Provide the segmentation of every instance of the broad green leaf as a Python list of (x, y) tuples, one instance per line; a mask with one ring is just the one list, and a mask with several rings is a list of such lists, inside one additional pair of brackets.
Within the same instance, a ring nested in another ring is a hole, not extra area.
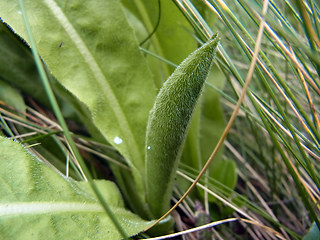
[[(0, 65), (0, 75), (8, 82), (46, 106), (50, 108), (50, 104), (43, 88), (32, 56), (29, 47), (25, 45), (25, 42), (11, 31), (5, 24), (1, 22), (0, 27), (1, 34), (0, 35), (0, 62), (4, 63)], [(77, 114), (76, 118), (72, 118), (76, 121), (79, 117), (96, 141), (106, 142), (103, 138), (92, 122), (91, 116), (86, 106), (82, 103), (61, 85), (55, 78), (50, 75), (51, 84), (56, 95), (65, 117), (70, 118), (70, 109)], [(137, 193), (135, 184), (128, 185), (128, 181), (122, 182), (122, 175), (127, 176), (129, 173), (132, 180), (130, 172), (126, 171), (125, 174), (117, 174), (120, 170), (111, 164), (119, 185), (124, 193), (128, 189), (133, 191), (126, 195), (132, 209), (141, 214), (144, 214), (144, 210), (137, 209), (141, 200), (137, 201), (132, 199)], [(57, 155), (60, 151), (55, 148), (56, 144), (52, 142), (54, 145), (46, 145), (41, 140), (41, 146), (37, 146), (36, 150), (41, 152), (47, 159), (62, 171), (65, 167), (65, 163), (62, 163), (60, 159), (64, 159), (66, 157), (57, 158)], [(120, 157), (113, 154), (112, 158), (116, 159)], [(110, 151), (106, 154), (110, 155)]]
[[(49, 105), (49, 101), (45, 95), (43, 89), (41, 88), (39, 76), (34, 63), (33, 58), (29, 49), (18, 36), (13, 34), (9, 27), (5, 25), (1, 20), (0, 23), (0, 76), (3, 80), (8, 82), (12, 85), (18, 88), (21, 87), (25, 93), (32, 93), (33, 97), (47, 106)], [(1, 8), (0, 13), (1, 18), (3, 18), (3, 8)], [(35, 88), (34, 82), (39, 87)], [(29, 84), (21, 85), (24, 83), (28, 83)], [(2, 0), (0, 4), (3, 4)]]
[[(184, 59), (197, 47), (195, 39), (192, 35), (193, 30), (188, 22), (173, 1), (169, 0), (161, 0), (161, 8), (160, 23), (156, 31), (148, 41), (142, 46), (149, 49), (156, 54), (176, 64), (180, 63)], [(124, 6), (133, 14), (138, 18), (145, 27), (146, 32), (145, 36), (138, 35), (140, 42), (144, 40), (153, 30), (156, 24), (159, 13), (158, 0), (122, 0)], [(152, 70), (157, 80), (157, 87), (160, 88), (163, 82), (170, 74), (175, 69), (165, 63), (160, 65), (160, 61), (152, 56), (149, 56), (148, 59), (151, 64), (155, 66)], [(140, 29), (140, 24), (133, 24), (135, 29)], [(138, 32), (142, 33), (141, 30)]]
[[(121, 236), (99, 203), (92, 191), (87, 182), (78, 182), (64, 177), (50, 167), (36, 159), (23, 146), (16, 142), (0, 137), (0, 192), (1, 196), (0, 201), (0, 238), (13, 240), (28, 239), (113, 239), (120, 239)], [(115, 184), (109, 181), (99, 180), (97, 184), (105, 199), (125, 230), (130, 235), (136, 234), (151, 223), (143, 220), (125, 209), (120, 193)]]
[(172, 190), (175, 173), (178, 165), (190, 120), (211, 66), (219, 39), (216, 35), (214, 38), (197, 50), (184, 60), (164, 84), (157, 97), (149, 116), (147, 131), (146, 148), (146, 165), (147, 187), (147, 199), (151, 210), (155, 217), (159, 217), (168, 209)]
[[(25, 44), (24, 40), (20, 38), (16, 35), (0, 20), (0, 77), (11, 85), (30, 95), (40, 102), (46, 106), (50, 105), (47, 97), (41, 85), (41, 82), (29, 47)], [(67, 103), (63, 102), (62, 106)]]
[[(21, 38), (14, 34), (10, 28), (0, 21), (0, 78), (21, 92), (31, 97), (50, 109), (50, 104), (46, 95), (36, 68), (30, 49)], [(103, 138), (92, 122), (87, 107), (83, 104), (50, 75), (51, 83), (64, 116), (69, 120), (71, 119), (77, 122), (81, 120), (95, 140), (103, 141)], [(34, 141), (31, 143), (41, 143), (41, 145), (35, 146), (36, 150), (42, 154), (49, 162), (62, 171), (65, 171), (65, 160), (61, 161), (67, 157), (58, 153), (61, 153), (54, 141), (51, 141), (47, 144), (51, 137)], [(4, 92), (4, 97), (8, 98), (11, 92), (4, 87), (1, 87), (0, 91)], [(30, 130), (27, 129), (17, 126), (20, 133), (25, 133)], [(70, 168), (69, 176), (75, 177), (73, 170)], [(19, 96), (22, 102), (23, 102), (22, 97)], [(1, 96), (0, 99), (4, 100)]]
[[(43, 1), (37, 0), (29, 0), (24, 3), (34, 37), (37, 44), (39, 53), (55, 77), (82, 102), (89, 108), (94, 123), (108, 141), (121, 152), (128, 162), (132, 170), (134, 178), (138, 188), (138, 192), (143, 198), (144, 186), (143, 180), (144, 168), (144, 148), (147, 117), (155, 97), (155, 89), (152, 77), (145, 60), (139, 50), (133, 31), (127, 22), (119, 1), (78, 0), (62, 1), (47, 0)], [(26, 39), (25, 28), (21, 19), (21, 13), (15, 1), (5, 0), (0, 2), (0, 15), (16, 32)]]
[[(0, 20), (0, 78), (29, 96), (30, 96), (45, 106), (49, 108), (51, 107), (47, 96), (46, 95), (32, 56), (30, 49), (23, 40), (15, 34)], [(97, 129), (92, 123), (87, 107), (83, 104), (73, 95), (68, 91), (50, 74), (49, 78), (57, 98), (58, 102), (61, 107), (64, 117), (77, 121), (81, 120), (90, 132), (98, 141), (103, 139)]]

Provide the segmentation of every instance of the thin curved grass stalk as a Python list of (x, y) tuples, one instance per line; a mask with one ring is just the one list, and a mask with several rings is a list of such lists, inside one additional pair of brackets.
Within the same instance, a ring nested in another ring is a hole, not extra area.
[(169, 78), (162, 87), (157, 97), (149, 116), (146, 140), (146, 165), (147, 187), (147, 200), (154, 217), (159, 217), (168, 210), (172, 191), (174, 178), (182, 150), (191, 117), (212, 64), (219, 38), (216, 34), (211, 40), (193, 53), (185, 60), (181, 64)]
[(183, 231), (172, 234), (170, 234), (158, 237), (150, 238), (147, 239), (156, 240), (170, 239), (172, 238), (185, 235), (191, 233), (197, 232), (198, 231), (202, 231), (208, 228), (211, 228), (222, 224), (231, 222), (238, 221), (242, 220), (243, 219), (233, 218), (228, 218), (230, 219), (226, 219), (219, 221), (212, 222), (208, 224), (207, 224), (197, 227)]

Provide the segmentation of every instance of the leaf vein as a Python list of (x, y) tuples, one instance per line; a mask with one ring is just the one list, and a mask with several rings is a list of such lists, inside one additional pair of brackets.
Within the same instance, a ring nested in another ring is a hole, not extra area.
[(75, 29), (63, 12), (54, 0), (44, 0), (47, 6), (55, 17), (61, 24), (70, 38), (74, 43), (86, 63), (100, 86), (109, 103), (111, 108), (115, 115), (120, 127), (122, 133), (126, 135), (129, 142), (127, 144), (129, 156), (130, 154), (129, 164), (136, 169), (131, 159), (133, 159), (142, 161), (142, 157), (141, 150), (139, 150), (136, 140), (129, 125), (127, 118), (124, 113), (111, 87), (98, 64), (88, 48)]

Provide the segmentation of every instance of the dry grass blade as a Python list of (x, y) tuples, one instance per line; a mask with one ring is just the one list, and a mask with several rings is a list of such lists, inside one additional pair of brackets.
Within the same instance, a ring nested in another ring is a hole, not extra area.
[(227, 223), (239, 220), (241, 220), (242, 219), (234, 218), (229, 218), (231, 219), (226, 219), (219, 221), (214, 222), (201, 226), (187, 230), (179, 232), (172, 234), (162, 236), (153, 238), (149, 238), (147, 239), (154, 240), (158, 240), (169, 239), (180, 236), (184, 235), (198, 231), (204, 230), (208, 228), (213, 228), (211, 227), (217, 226), (221, 224)]

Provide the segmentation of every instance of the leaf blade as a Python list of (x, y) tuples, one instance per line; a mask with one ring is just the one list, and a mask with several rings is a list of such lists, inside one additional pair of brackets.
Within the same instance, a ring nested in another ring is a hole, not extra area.
[[(44, 1), (29, 1), (25, 4), (34, 35), (37, 42), (39, 53), (55, 76), (62, 84), (90, 109), (94, 123), (107, 140), (124, 155), (132, 169), (135, 181), (137, 185), (139, 194), (143, 197), (144, 187), (143, 179), (144, 171), (144, 152), (145, 132), (148, 113), (155, 97), (155, 87), (147, 64), (140, 52), (132, 30), (126, 21), (119, 2), (115, 1), (59, 1), (48, 0)], [(26, 39), (25, 31), (20, 19), (18, 7), (14, 1), (0, 1), (1, 17), (14, 29)]]
[(173, 186), (174, 174), (181, 156), (181, 152), (185, 139), (186, 132), (193, 112), (210, 68), (219, 39), (216, 35), (213, 40), (204, 45), (193, 53), (184, 61), (179, 66), (169, 78), (161, 89), (157, 97), (153, 108), (150, 113), (148, 122), (146, 142), (147, 199), (151, 209), (155, 217), (159, 217), (163, 215), (169, 206), (171, 192)]
[[(87, 182), (77, 182), (69, 178), (65, 178), (48, 166), (36, 159), (22, 147), (19, 143), (0, 137), (0, 149), (1, 153), (0, 160), (0, 165), (2, 170), (0, 173), (0, 191), (1, 195), (0, 204), (0, 237), (3, 239), (59, 239), (59, 237), (66, 237), (69, 239), (120, 239), (121, 236), (113, 225), (111, 220), (105, 213), (89, 186)], [(101, 180), (96, 182), (97, 186), (105, 196), (106, 200), (128, 233), (131, 235), (135, 234), (144, 229), (150, 222), (145, 221), (125, 209), (120, 193), (114, 183)]]

